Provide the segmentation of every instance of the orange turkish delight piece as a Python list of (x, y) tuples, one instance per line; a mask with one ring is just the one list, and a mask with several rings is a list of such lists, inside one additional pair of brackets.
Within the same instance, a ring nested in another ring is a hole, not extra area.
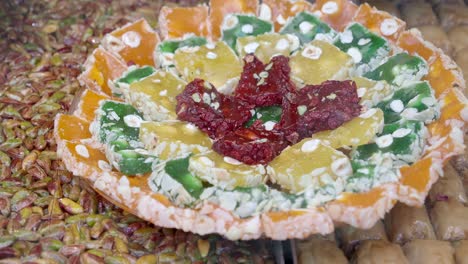
[(95, 112), (99, 107), (100, 101), (110, 99), (110, 97), (87, 89), (82, 93), (78, 103), (77, 107), (73, 113), (74, 115), (86, 120), (90, 122), (95, 119)]
[(401, 184), (409, 187), (416, 190), (416, 191), (421, 192), (426, 191), (430, 182), (430, 171), (432, 164), (432, 158), (428, 157), (416, 162), (410, 166), (405, 166), (400, 168), (401, 178)]
[(165, 6), (161, 8), (159, 19), (160, 30), (163, 38), (165, 40), (169, 38), (182, 38), (184, 35), (192, 33), (198, 36), (209, 36), (209, 30), (208, 7), (204, 5), (193, 7), (169, 7)]
[(439, 53), (435, 59), (429, 64), (429, 73), (424, 79), (428, 81), (431, 85), (435, 92), (435, 96), (438, 98), (444, 93), (448, 91), (452, 87), (460, 87), (463, 89), (465, 88), (465, 84), (463, 80), (463, 77), (457, 66), (449, 57), (442, 53)]
[(416, 29), (411, 29), (401, 33), (397, 41), (397, 45), (401, 48), (405, 50), (412, 55), (418, 55), (430, 63), (434, 60), (437, 54), (437, 48), (432, 44), (424, 40), (421, 33)]
[(84, 84), (89, 88), (98, 91), (100, 91), (108, 95), (112, 95), (111, 89), (108, 84), (113, 80), (120, 77), (127, 70), (127, 66), (118, 58), (109, 52), (100, 47), (98, 47), (89, 58), (85, 64), (85, 70), (78, 78), (80, 83)]
[(209, 18), (211, 26), (211, 33), (214, 40), (218, 39), (221, 35), (221, 31), (220, 28), (223, 22), (225, 16), (232, 13), (244, 13), (242, 14), (248, 13), (256, 15), (258, 7), (258, 1), (244, 0), (232, 0), (228, 1), (222, 0), (210, 0), (210, 11)]
[(372, 7), (369, 4), (365, 3), (360, 5), (353, 20), (357, 22), (362, 24), (370, 30), (388, 39), (393, 42), (397, 40), (401, 32), (403, 32), (406, 26), (405, 22), (393, 16), (386, 12), (378, 10)]
[(331, 27), (338, 31), (343, 31), (350, 21), (351, 22), (356, 13), (358, 6), (352, 2), (348, 0), (317, 0), (314, 7), (315, 13), (319, 15), (321, 19), (328, 23)]
[(352, 193), (348, 192), (342, 193), (341, 197), (331, 203), (340, 203), (348, 206), (357, 207), (368, 207), (372, 206), (382, 198), (384, 194), (384, 190), (381, 188), (376, 187), (372, 189), (367, 192), (356, 193)]
[(109, 164), (103, 151), (90, 145), (86, 143), (78, 142), (65, 141), (65, 144), (59, 149), (58, 154), (62, 159), (66, 166), (68, 170), (77, 175), (92, 179), (96, 177), (101, 173), (107, 171), (111, 171), (111, 165)]
[(270, 20), (274, 23), (275, 31), (279, 31), (286, 23), (288, 18), (294, 16), (298, 13), (304, 11), (313, 11), (313, 5), (308, 2), (304, 0), (264, 0), (260, 7), (259, 18), (265, 20)]
[(91, 134), (89, 130), (89, 122), (78, 117), (73, 115), (59, 114), (55, 120), (55, 125), (56, 129), (55, 131), (56, 135), (56, 139), (71, 141), (78, 141), (84, 139), (91, 138)]
[(121, 28), (114, 31), (106, 36), (102, 44), (109, 50), (117, 53), (126, 61), (127, 65), (135, 64), (140, 66), (149, 65), (154, 66), (154, 60), (153, 53), (157, 45), (160, 41), (158, 35), (144, 19), (141, 19), (133, 23), (128, 24)]

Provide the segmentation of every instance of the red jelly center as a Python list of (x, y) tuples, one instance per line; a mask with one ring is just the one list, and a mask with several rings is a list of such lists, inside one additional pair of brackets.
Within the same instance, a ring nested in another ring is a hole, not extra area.
[[(289, 57), (281, 56), (276, 56), (266, 65), (253, 55), (249, 54), (244, 59), (244, 67), (238, 84), (233, 95), (226, 95), (219, 92), (212, 84), (200, 79), (196, 79), (188, 84), (182, 93), (177, 96), (177, 115), (180, 120), (190, 122), (206, 133), (214, 140), (213, 149), (221, 155), (228, 156), (247, 164), (267, 164), (277, 156), (285, 148), (319, 131), (335, 129), (344, 123), (359, 115), (361, 110), (357, 93), (356, 84), (352, 81), (326, 81), (319, 85), (307, 85), (301, 89), (297, 89), (290, 77)], [(282, 113), (279, 123), (271, 127), (265, 127), (261, 121), (254, 122), (252, 126), (246, 128), (245, 124), (252, 117), (252, 113), (255, 107), (281, 105)]]

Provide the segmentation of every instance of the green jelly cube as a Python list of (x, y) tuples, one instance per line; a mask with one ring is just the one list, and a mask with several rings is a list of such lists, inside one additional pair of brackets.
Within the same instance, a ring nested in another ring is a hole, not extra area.
[(208, 43), (206, 39), (207, 38), (191, 35), (183, 38), (179, 40), (169, 40), (161, 42), (158, 46), (156, 50), (158, 65), (162, 67), (174, 66), (174, 55), (176, 51), (180, 48), (185, 47), (193, 47), (202, 46)]
[(237, 38), (247, 36), (254, 36), (262, 34), (267, 33), (273, 32), (273, 27), (272, 23), (258, 18), (250, 15), (245, 15), (231, 14), (226, 16), (223, 23), (221, 27), (222, 33), (222, 40), (226, 42), (235, 52), (236, 50), (236, 44)]
[(177, 159), (171, 160), (167, 162), (164, 169), (166, 173), (170, 176), (175, 180), (180, 183), (189, 194), (198, 199), (201, 193), (202, 193), (204, 188), (203, 183), (199, 178), (191, 174), (188, 169), (190, 156), (186, 157), (187, 158)]
[(356, 64), (376, 64), (382, 60), (390, 52), (390, 47), (385, 39), (373, 33), (359, 23), (354, 23), (349, 26), (341, 33), (339, 33), (339, 37), (335, 39), (334, 45), (351, 56)]
[(377, 104), (377, 107), (384, 111), (384, 120), (386, 124), (395, 122), (401, 119), (421, 121), (426, 123), (430, 122), (438, 117), (440, 111), (433, 90), (427, 81), (422, 82), (415, 82), (407, 85), (395, 91), (392, 97)]
[(112, 101), (105, 101), (100, 108), (99, 139), (102, 143), (110, 143), (116, 140), (126, 140), (131, 145), (139, 140), (139, 126), (142, 119), (140, 113), (132, 106), (128, 104)]
[(260, 120), (264, 125), (268, 122), (278, 123), (280, 121), (282, 113), (282, 108), (279, 106), (267, 106), (265, 107), (258, 107), (254, 109), (254, 112), (251, 119), (245, 124), (245, 127), (250, 127), (256, 120)]
[(115, 155), (115, 159), (118, 165), (119, 171), (127, 175), (135, 175), (147, 173), (152, 171), (152, 164), (156, 161), (156, 157), (140, 153), (134, 150), (128, 149), (116, 151)]
[(292, 34), (297, 36), (300, 40), (302, 44), (308, 43), (316, 38), (317, 34), (321, 34), (328, 38), (332, 39), (336, 36), (336, 32), (332, 29), (324, 22), (322, 21), (314, 15), (308, 12), (301, 12), (287, 22), (280, 31), (281, 34)]
[(401, 86), (406, 83), (419, 80), (428, 73), (428, 68), (427, 64), (423, 59), (418, 56), (413, 56), (406, 53), (400, 53), (390, 57), (386, 62), (385, 62), (373, 70), (364, 74), (364, 77), (374, 80), (384, 80), (388, 83), (395, 86)]

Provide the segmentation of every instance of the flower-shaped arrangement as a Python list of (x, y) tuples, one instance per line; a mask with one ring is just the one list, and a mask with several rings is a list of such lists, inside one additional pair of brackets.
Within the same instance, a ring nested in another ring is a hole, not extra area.
[(334, 231), (334, 222), (344, 222), (359, 228), (369, 228), (399, 201), (414, 206), (422, 205), (430, 187), (441, 176), (444, 163), (451, 157), (464, 151), (463, 136), (468, 113), (467, 102), (461, 91), (465, 85), (458, 68), (448, 56), (423, 39), (417, 30), (405, 30), (405, 22), (365, 4), (358, 6), (347, 0), (319, 0), (314, 5), (305, 1), (265, 0), (261, 2), (244, 0), (211, 0), (209, 6), (183, 7), (163, 7), (160, 13), (158, 30), (154, 30), (142, 19), (109, 33), (87, 61), (79, 81), (87, 88), (77, 97), (75, 110), (70, 114), (57, 116), (55, 130), (58, 152), (69, 170), (90, 181), (95, 189), (115, 204), (157, 225), (203, 234), (218, 233), (230, 239), (253, 239), (264, 236), (276, 239), (303, 238), (315, 233), (326, 234)]

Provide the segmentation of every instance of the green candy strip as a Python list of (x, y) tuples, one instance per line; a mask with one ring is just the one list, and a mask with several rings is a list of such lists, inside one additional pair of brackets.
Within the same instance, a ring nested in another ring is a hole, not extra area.
[(189, 194), (198, 199), (203, 191), (204, 187), (202, 181), (198, 177), (194, 176), (190, 173), (188, 169), (190, 156), (185, 157), (187, 158), (176, 159), (168, 161), (165, 166), (165, 172), (175, 180), (181, 184)]

